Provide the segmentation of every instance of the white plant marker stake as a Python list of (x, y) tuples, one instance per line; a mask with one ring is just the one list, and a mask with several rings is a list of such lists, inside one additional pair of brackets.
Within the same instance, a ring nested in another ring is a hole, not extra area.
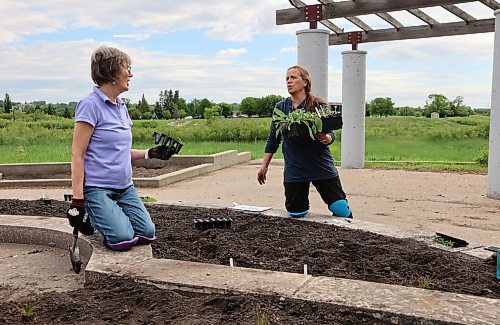
[(233, 267), (233, 258), (231, 258), (229, 259), (230, 267)]
[(307, 270), (307, 264), (304, 264), (304, 275), (307, 275), (308, 271)]

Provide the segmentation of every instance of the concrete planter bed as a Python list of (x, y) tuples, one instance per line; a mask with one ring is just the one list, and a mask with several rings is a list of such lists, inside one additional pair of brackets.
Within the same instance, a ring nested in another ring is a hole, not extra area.
[[(236, 149), (224, 152), (205, 156), (173, 156), (169, 161), (153, 160), (142, 160), (134, 162), (133, 166), (134, 170), (133, 178), (134, 184), (138, 187), (160, 188), (170, 184), (206, 173), (214, 171), (234, 165), (250, 161), (252, 155), (248, 152), (237, 153)], [(50, 186), (62, 186), (67, 187), (71, 186), (70, 175), (70, 163), (43, 163), (37, 164), (33, 163), (31, 164), (0, 164), (0, 187), (27, 187)]]

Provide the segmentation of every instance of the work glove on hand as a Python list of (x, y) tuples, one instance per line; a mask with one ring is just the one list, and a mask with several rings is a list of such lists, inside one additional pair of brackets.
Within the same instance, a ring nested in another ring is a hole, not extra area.
[(154, 158), (163, 160), (167, 160), (171, 158), (171, 157), (174, 153), (173, 149), (168, 147), (164, 145), (160, 145), (160, 146), (155, 147), (148, 150), (146, 157), (148, 159), (152, 159)]
[(88, 216), (85, 211), (84, 203), (84, 199), (73, 199), (67, 212), (67, 216), (70, 224), (73, 228), (77, 227), (80, 232), (85, 235), (91, 235), (94, 233), (94, 229), (91, 224)]

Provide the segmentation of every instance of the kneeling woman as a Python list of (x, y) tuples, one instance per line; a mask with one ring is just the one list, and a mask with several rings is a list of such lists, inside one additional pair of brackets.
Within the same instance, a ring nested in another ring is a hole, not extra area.
[(132, 141), (131, 122), (126, 105), (118, 95), (129, 90), (129, 82), (132, 77), (130, 56), (115, 48), (103, 46), (95, 50), (91, 58), (91, 75), (95, 85), (92, 92), (78, 103), (75, 113), (75, 122), (72, 149), (71, 172), (73, 200), (67, 214), (71, 226), (78, 227), (81, 232), (87, 235), (93, 234), (95, 228), (103, 235), (105, 246), (113, 250), (126, 250), (137, 244), (147, 244), (155, 240), (155, 226), (138, 193), (132, 182), (132, 160), (152, 158), (169, 159), (172, 154), (166, 148), (158, 147), (147, 150), (131, 150)]

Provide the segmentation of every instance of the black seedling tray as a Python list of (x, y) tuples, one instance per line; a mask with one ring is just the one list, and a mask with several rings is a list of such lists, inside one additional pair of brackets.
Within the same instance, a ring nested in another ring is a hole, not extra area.
[(452, 247), (454, 248), (465, 247), (469, 245), (470, 244), (466, 241), (465, 240), (454, 237), (444, 234), (436, 232), (436, 235), (444, 240), (453, 242), (453, 243)]
[(500, 250), (500, 247), (492, 246), (488, 246), (490, 247), (485, 247), (484, 249), (489, 251), (496, 252)]
[(227, 229), (231, 228), (232, 223), (232, 219), (230, 218), (210, 218), (208, 219), (195, 219), (194, 218), (193, 223), (196, 229), (200, 230), (215, 229)]
[(165, 134), (160, 134), (154, 131), (153, 135), (153, 139), (155, 143), (155, 144), (168, 147), (170, 151), (174, 153), (172, 154), (178, 154), (181, 149), (183, 145), (183, 144), (178, 141), (178, 140), (171, 137)]

